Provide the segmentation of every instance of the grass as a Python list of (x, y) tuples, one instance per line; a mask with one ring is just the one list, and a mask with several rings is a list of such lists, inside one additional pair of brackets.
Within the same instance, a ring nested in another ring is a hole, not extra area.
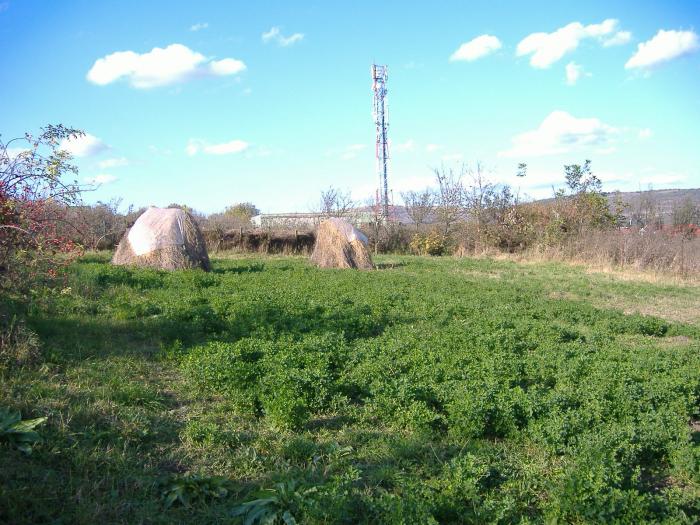
[(512, 261), (384, 256), (377, 259), (381, 270), (370, 272), (316, 270), (302, 258), (230, 256), (212, 260), (214, 272), (133, 270), (108, 266), (106, 255), (89, 255), (72, 266), (67, 286), (45, 295), (24, 313), (43, 346), (39, 364), (0, 368), (0, 406), (21, 411), (23, 419), (47, 417), (31, 455), (0, 445), (0, 523), (231, 523), (260, 516), (294, 517), (300, 523), (528, 523), (648, 522), (695, 523), (700, 512), (700, 287), (633, 281), (557, 263), (520, 264)]

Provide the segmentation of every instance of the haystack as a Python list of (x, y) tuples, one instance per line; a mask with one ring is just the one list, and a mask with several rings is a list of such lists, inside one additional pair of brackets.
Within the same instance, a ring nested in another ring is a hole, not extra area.
[(372, 269), (373, 265), (368, 248), (368, 239), (363, 233), (346, 221), (336, 218), (331, 218), (324, 221), (319, 225), (311, 261), (321, 268), (347, 268)]
[(135, 222), (122, 238), (112, 259), (112, 263), (118, 265), (131, 265), (171, 270), (177, 269), (200, 268), (207, 271), (211, 268), (203, 236), (193, 217), (183, 209), (150, 207)]

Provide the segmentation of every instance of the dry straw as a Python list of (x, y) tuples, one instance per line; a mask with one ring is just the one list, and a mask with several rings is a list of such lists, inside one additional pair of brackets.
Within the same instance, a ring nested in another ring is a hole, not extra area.
[[(149, 208), (123, 236), (112, 259), (112, 263), (116, 265), (129, 265), (169, 270), (199, 268), (210, 271), (210, 264), (203, 236), (193, 217), (186, 211), (179, 209), (171, 209)], [(138, 254), (129, 237), (131, 230), (138, 229), (144, 230), (144, 224), (148, 224), (146, 229), (153, 239), (157, 239), (154, 249)]]
[(319, 267), (324, 268), (344, 268), (373, 269), (373, 265), (367, 245), (367, 237), (347, 222), (336, 218), (332, 218), (324, 221), (319, 225), (311, 261)]

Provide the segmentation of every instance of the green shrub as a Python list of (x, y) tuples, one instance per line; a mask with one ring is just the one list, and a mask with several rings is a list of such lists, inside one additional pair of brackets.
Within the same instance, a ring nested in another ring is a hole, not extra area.
[(409, 246), (413, 253), (420, 255), (430, 255), (435, 256), (444, 255), (447, 251), (449, 241), (448, 237), (436, 230), (434, 230), (426, 234), (422, 234), (418, 233), (413, 236), (410, 242)]

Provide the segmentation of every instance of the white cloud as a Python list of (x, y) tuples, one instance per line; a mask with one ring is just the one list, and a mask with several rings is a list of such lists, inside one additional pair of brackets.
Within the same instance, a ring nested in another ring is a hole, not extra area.
[(124, 166), (128, 165), (128, 160), (123, 157), (119, 158), (111, 158), (100, 161), (97, 165), (99, 169), (107, 169), (111, 168)]
[(198, 139), (190, 139), (184, 151), (190, 156), (200, 153), (215, 155), (220, 155), (240, 153), (248, 148), (249, 144), (244, 141), (236, 139), (228, 142), (216, 144), (211, 144), (205, 141)]
[(122, 51), (113, 53), (97, 60), (87, 74), (87, 79), (91, 82), (98, 85), (106, 85), (124, 78), (128, 80), (132, 87), (139, 88), (150, 88), (178, 83), (198, 77), (229, 75), (239, 73), (247, 68), (242, 61), (230, 58), (226, 58), (222, 60), (212, 60), (199, 53), (192, 50), (181, 44), (172, 44), (164, 48), (154, 48), (149, 52), (141, 54), (131, 51)]
[(350, 160), (356, 158), (359, 154), (361, 152), (366, 148), (366, 144), (352, 144), (354, 145), (347, 146), (340, 156), (341, 160)]
[(631, 41), (632, 36), (631, 32), (627, 31), (618, 31), (611, 37), (603, 41), (603, 47), (608, 47), (627, 44)]
[(651, 129), (649, 128), (644, 128), (639, 131), (638, 135), (640, 139), (647, 139), (652, 137), (653, 133)]
[(591, 74), (584, 72), (583, 66), (572, 61), (566, 65), (565, 72), (566, 70), (566, 83), (571, 86), (575, 85), (582, 76), (591, 76)]
[(230, 58), (226, 58), (218, 61), (210, 61), (209, 68), (212, 74), (219, 76), (233, 75), (245, 69), (245, 65), (241, 61)]
[(521, 40), (516, 49), (517, 56), (523, 56), (530, 55), (530, 64), (536, 68), (548, 68), (568, 53), (574, 51), (582, 40), (589, 38), (600, 39), (617, 31), (618, 21), (614, 19), (607, 19), (601, 23), (584, 26), (579, 22), (573, 22), (551, 33), (540, 32), (531, 34)]
[(390, 150), (397, 153), (401, 153), (410, 151), (414, 150), (416, 145), (413, 139), (409, 139), (403, 143), (391, 144)]
[(253, 150), (248, 150), (245, 155), (246, 158), (265, 158), (281, 152), (281, 150), (274, 151), (264, 146), (260, 146)]
[(495, 36), (485, 34), (477, 37), (466, 43), (463, 43), (450, 57), (450, 61), (473, 61), (483, 57), (496, 51), (502, 47), (501, 41)]
[(639, 44), (636, 52), (628, 61), (625, 65), (625, 69), (642, 68), (649, 68), (693, 52), (700, 49), (700, 42), (697, 34), (692, 31), (659, 30), (657, 34), (651, 39), (645, 42)]
[(88, 177), (84, 179), (87, 184), (94, 185), (108, 184), (117, 180), (117, 177), (110, 174), (99, 174), (93, 177)]
[(201, 22), (195, 24), (190, 27), (190, 31), (195, 32), (208, 28), (208, 23), (206, 22)]
[(459, 153), (450, 153), (452, 154), (447, 154), (442, 156), (441, 158), (443, 161), (450, 162), (454, 162), (463, 160), (463, 155)]
[(21, 154), (30, 152), (31, 150), (27, 148), (14, 148), (10, 147), (5, 150), (5, 152), (7, 156), (10, 160), (14, 160), (16, 158)]
[(597, 153), (609, 153), (612, 139), (619, 130), (594, 118), (577, 118), (564, 111), (553, 111), (543, 121), (537, 129), (520, 134), (512, 139), (513, 144), (510, 150), (499, 152), (499, 156), (506, 157), (533, 157), (560, 154), (587, 148), (595, 147)]
[(673, 185), (686, 182), (687, 180), (687, 174), (675, 172), (661, 172), (639, 178), (638, 183), (644, 185)]
[(282, 34), (279, 27), (275, 26), (270, 29), (269, 31), (262, 33), (261, 37), (263, 42), (266, 43), (273, 41), (277, 42), (278, 46), (286, 47), (291, 45), (301, 40), (305, 37), (303, 33), (295, 33), (287, 37)]
[(431, 153), (438, 151), (444, 148), (442, 147), (444, 146), (437, 144), (427, 144), (425, 150), (426, 148), (426, 152)]
[(62, 140), (59, 145), (59, 149), (66, 151), (75, 157), (89, 157), (100, 153), (108, 149), (108, 146), (98, 138), (90, 134), (86, 134), (73, 138), (67, 138)]

